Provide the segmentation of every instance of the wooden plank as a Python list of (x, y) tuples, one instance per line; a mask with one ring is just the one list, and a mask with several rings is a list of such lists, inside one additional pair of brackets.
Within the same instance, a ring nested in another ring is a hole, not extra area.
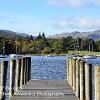
[(76, 97), (74, 92), (71, 87), (67, 82), (68, 81), (62, 80), (32, 80), (30, 81), (25, 85), (22, 86), (22, 89), (20, 89), (14, 94), (15, 95), (11, 97), (10, 100), (77, 100), (77, 97)]

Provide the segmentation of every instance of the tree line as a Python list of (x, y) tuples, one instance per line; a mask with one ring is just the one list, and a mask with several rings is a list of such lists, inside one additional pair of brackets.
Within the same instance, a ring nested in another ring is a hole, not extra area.
[(44, 33), (41, 33), (43, 34), (39, 34), (36, 38), (34, 38), (31, 36), (27, 38), (27, 36), (25, 39), (21, 39), (7, 38), (0, 37), (0, 51), (1, 55), (5, 50), (5, 54), (16, 54), (14, 53), (23, 54), (45, 54), (56, 53), (54, 54), (67, 53), (68, 51), (69, 50), (85, 51), (93, 51), (91, 52), (95, 51), (100, 52), (100, 40), (94, 41), (93, 39), (85, 38), (74, 38), (70, 36), (66, 37), (67, 38), (55, 39), (46, 38)]

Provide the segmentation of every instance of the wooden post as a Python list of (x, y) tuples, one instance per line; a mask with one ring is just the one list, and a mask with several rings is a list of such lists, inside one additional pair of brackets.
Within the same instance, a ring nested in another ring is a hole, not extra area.
[(72, 71), (73, 66), (72, 63), (72, 59), (71, 57), (71, 61), (70, 70), (70, 74), (69, 72), (70, 76), (70, 83), (71, 87), (72, 85), (73, 79), (72, 81), (73, 77), (73, 74), (72, 76), (73, 70)]
[(30, 81), (28, 79), (28, 73), (29, 75), (28, 70), (28, 56), (26, 59), (26, 82)]
[(80, 75), (79, 71), (80, 67), (79, 64), (79, 60), (77, 58), (76, 63), (76, 95), (79, 99), (81, 97), (79, 96), (80, 90), (79, 92), (80, 89)]
[(1, 64), (1, 85), (0, 90), (1, 94), (0, 92), (1, 97), (0, 95), (0, 100), (5, 100), (6, 87), (7, 75), (8, 61), (2, 61)]
[(73, 66), (74, 68), (73, 61), (74, 59), (72, 57), (71, 68), (71, 85), (73, 89)]
[(25, 59), (24, 64), (24, 84), (26, 84), (27, 80), (27, 57), (23, 58)]
[(69, 83), (72, 87), (72, 58), (69, 58)]
[(20, 88), (20, 80), (21, 68), (21, 59), (16, 59), (16, 90)]
[(89, 64), (85, 63), (85, 100), (92, 100), (92, 94), (91, 96), (92, 92), (92, 79), (91, 74), (92, 70), (91, 72), (92, 66), (92, 64)]
[(85, 100), (85, 62), (81, 60), (80, 63), (80, 100)]
[(70, 85), (70, 72), (71, 62), (71, 58), (69, 56), (68, 60), (68, 64), (67, 73), (67, 79)]
[(74, 57), (73, 62), (73, 90), (76, 90), (76, 59)]
[(16, 64), (16, 60), (11, 59), (10, 62), (10, 86), (9, 93), (9, 97), (13, 95), (14, 93), (14, 86), (15, 76)]
[(100, 66), (95, 66), (95, 100), (100, 100)]
[(31, 78), (31, 57), (27, 57), (28, 61), (27, 63), (28, 65), (28, 82)]
[(28, 81), (28, 58), (26, 56), (26, 84)]
[(67, 81), (69, 81), (69, 58), (68, 56), (67, 68)]
[(25, 58), (24, 58), (22, 59), (21, 60), (21, 75), (20, 84), (20, 88), (21, 88), (23, 84), (24, 86), (24, 68), (25, 64), (24, 66), (25, 62)]

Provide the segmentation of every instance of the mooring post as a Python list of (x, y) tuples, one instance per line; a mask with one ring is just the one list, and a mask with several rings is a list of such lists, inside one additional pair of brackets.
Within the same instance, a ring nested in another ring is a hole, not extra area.
[(100, 66), (95, 66), (95, 100), (100, 100)]
[(25, 64), (24, 66), (25, 62), (25, 58), (22, 58), (21, 61), (21, 74), (20, 78), (21, 76), (20, 83), (20, 87), (21, 89), (23, 84), (24, 86), (24, 68)]
[(79, 92), (80, 88), (80, 78), (79, 74), (80, 76), (79, 70), (80, 68), (79, 63), (79, 59), (77, 59), (76, 62), (76, 95), (79, 99), (79, 94), (80, 90)]
[(16, 59), (16, 89), (17, 91), (20, 87), (20, 80), (21, 68), (21, 59)]
[(27, 57), (28, 61), (27, 65), (28, 63), (28, 80), (27, 80), (28, 82), (31, 78), (31, 57)]
[(69, 56), (68, 58), (67, 69), (67, 81), (69, 81)]
[(24, 63), (24, 84), (26, 84), (27, 80), (27, 57), (25, 57), (24, 60), (25, 60)]
[(71, 77), (70, 73), (71, 65), (71, 58), (69, 56), (68, 61), (68, 79), (67, 79), (70, 85), (71, 84), (70, 80), (71, 81), (70, 77), (71, 79), (70, 75)]
[(26, 57), (26, 84), (28, 81), (28, 57)]
[(76, 88), (76, 59), (74, 57), (73, 62), (73, 89), (75, 92)]
[(92, 87), (91, 84), (92, 86), (91, 78), (91, 74), (92, 64), (85, 63), (85, 100), (91, 100), (92, 94), (91, 96), (92, 91)]
[(24, 85), (26, 82), (26, 75), (25, 77), (26, 71), (26, 56), (24, 59), (24, 63), (23, 61), (24, 65), (23, 63), (24, 67)]
[(28, 76), (29, 72), (28, 71), (28, 56), (26, 59), (26, 80), (28, 83), (29, 79), (28, 81)]
[(9, 96), (10, 98), (14, 93), (14, 86), (15, 76), (16, 64), (16, 60), (12, 59), (10, 61), (10, 83)]
[(80, 61), (80, 100), (85, 100), (85, 62), (81, 60)]
[(72, 84), (71, 85), (73, 89), (73, 67), (74, 67), (73, 63), (73, 59), (72, 57), (72, 61), (71, 64), (72, 62), (71, 71), (72, 69), (71, 76)]
[(72, 58), (70, 58), (69, 69), (69, 80), (71, 87), (72, 85), (72, 66), (73, 68), (72, 62)]
[(7, 75), (8, 61), (2, 61), (1, 64), (1, 82), (0, 93), (1, 91), (0, 96), (0, 100), (5, 100), (6, 87)]

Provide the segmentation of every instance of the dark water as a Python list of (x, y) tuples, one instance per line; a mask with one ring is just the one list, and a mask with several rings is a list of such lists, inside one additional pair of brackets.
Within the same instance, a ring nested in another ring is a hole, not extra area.
[(35, 56), (33, 57), (32, 58), (32, 70), (31, 77), (32, 79), (36, 79), (40, 80), (38, 79), (43, 80), (41, 79), (45, 80), (49, 80), (47, 79), (52, 80), (65, 80), (66, 78), (66, 65), (67, 59), (66, 61), (67, 57), (47, 57), (39, 56)]

